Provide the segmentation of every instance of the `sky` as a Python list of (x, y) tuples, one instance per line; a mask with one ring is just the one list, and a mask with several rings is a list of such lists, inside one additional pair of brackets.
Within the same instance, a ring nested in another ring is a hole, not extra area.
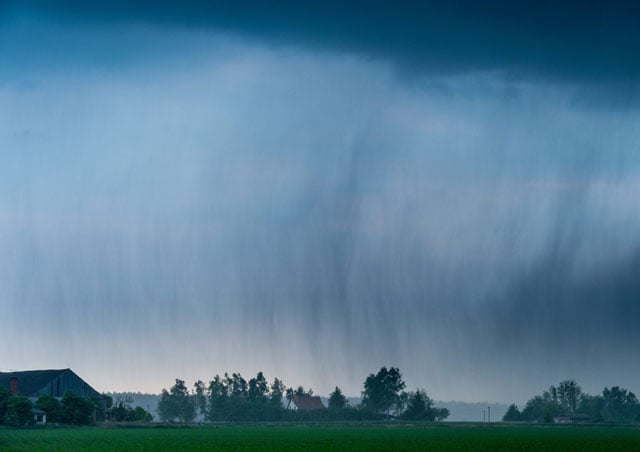
[(375, 1), (333, 2), (60, 2), (0, 1), (0, 309), (0, 371), (70, 367), (99, 391), (158, 392), (178, 379), (207, 381), (219, 373), (240, 371), (247, 379), (259, 371), (326, 396), (337, 384), (349, 395), (358, 395), (366, 376), (383, 366), (399, 366), (409, 389), (424, 388), (437, 400), (521, 402), (552, 384), (572, 377), (589, 393), (617, 384), (638, 393), (637, 343), (640, 338), (640, 27), (638, 2), (391, 2)]

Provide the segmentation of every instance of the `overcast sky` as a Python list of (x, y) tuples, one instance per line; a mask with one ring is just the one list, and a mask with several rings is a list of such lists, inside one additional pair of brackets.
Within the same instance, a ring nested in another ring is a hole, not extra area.
[(366, 375), (383, 365), (400, 367), (410, 388), (424, 387), (434, 399), (518, 402), (565, 378), (574, 378), (590, 393), (615, 384), (639, 392), (640, 294), (640, 7), (637, 2), (601, 2), (587, 7), (581, 2), (353, 2), (212, 4), (208, 2), (0, 2), (0, 340), (0, 370), (70, 367), (98, 390), (158, 392), (179, 377), (190, 382), (235, 370), (250, 378), (259, 370), (324, 395), (338, 385), (349, 395), (358, 395)]

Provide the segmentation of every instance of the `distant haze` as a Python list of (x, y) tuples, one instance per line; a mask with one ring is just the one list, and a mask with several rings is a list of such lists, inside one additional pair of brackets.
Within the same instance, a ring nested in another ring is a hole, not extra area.
[(572, 1), (550, 8), (535, 2), (489, 2), (486, 11), (474, 2), (461, 2), (456, 10), (428, 2), (395, 8), (388, 2), (323, 3), (307, 9), (288, 1), (272, 9), (251, 1), (241, 10), (197, 2), (172, 7), (169, 1), (126, 6), (125, 2), (3, 2), (0, 8), (0, 307), (0, 370), (70, 367), (99, 391), (158, 392), (177, 378), (208, 381), (217, 373), (240, 371), (247, 379), (259, 371), (326, 396), (336, 385), (356, 397), (366, 376), (383, 365), (400, 367), (409, 388), (423, 387), (437, 400), (519, 402), (561, 380), (573, 377), (591, 394), (616, 384), (639, 392), (637, 346), (640, 336), (640, 215), (639, 7), (621, 2), (584, 13)]

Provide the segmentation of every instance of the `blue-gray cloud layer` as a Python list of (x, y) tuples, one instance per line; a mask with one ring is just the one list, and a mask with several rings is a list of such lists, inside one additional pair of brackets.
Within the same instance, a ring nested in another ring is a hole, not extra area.
[(637, 63), (629, 54), (638, 45), (633, 4), (603, 7), (489, 5), (481, 10), (468, 4), (389, 6), (375, 3), (342, 8), (331, 2), (309, 9), (293, 4), (269, 8), (254, 3), (251, 9), (206, 4), (115, 6), (107, 11), (98, 4), (32, 2), (26, 7), (8, 4), (0, 17), (0, 140), (0, 219), (2, 335), (18, 344), (1, 355), (4, 368), (72, 366), (95, 382), (98, 389), (157, 389), (176, 376), (205, 379), (225, 370), (258, 371), (326, 392), (337, 383), (355, 395), (365, 375), (382, 364), (400, 365), (411, 385), (424, 385), (439, 398), (518, 400), (561, 378), (575, 377), (593, 391), (608, 383), (633, 387), (639, 364), (630, 358), (638, 338), (639, 164), (638, 110), (634, 109)]

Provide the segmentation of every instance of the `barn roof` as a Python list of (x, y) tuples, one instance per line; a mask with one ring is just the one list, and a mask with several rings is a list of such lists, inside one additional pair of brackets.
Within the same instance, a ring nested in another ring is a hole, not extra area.
[(8, 390), (10, 385), (10, 379), (13, 377), (18, 377), (19, 392), (24, 395), (30, 396), (38, 391), (66, 370), (67, 369), (60, 369), (58, 370), (50, 369), (48, 370), (36, 370), (28, 371), (6, 372), (0, 372), (0, 387)]
[(294, 396), (293, 401), (298, 410), (309, 410), (324, 409), (325, 407), (322, 402), (321, 397), (317, 396)]
[[(0, 372), (0, 387), (6, 390), (10, 390), (10, 381), (12, 377), (17, 377), (18, 392), (23, 395), (29, 397), (35, 397), (45, 392), (45, 388), (50, 387), (45, 393), (50, 393), (53, 389), (50, 385), (57, 380), (73, 381), (73, 386), (61, 385), (65, 390), (69, 390), (85, 397), (96, 397), (100, 394), (70, 369), (66, 369), (57, 369), (37, 370), (6, 372)], [(54, 396), (62, 396), (62, 394), (55, 393)]]

